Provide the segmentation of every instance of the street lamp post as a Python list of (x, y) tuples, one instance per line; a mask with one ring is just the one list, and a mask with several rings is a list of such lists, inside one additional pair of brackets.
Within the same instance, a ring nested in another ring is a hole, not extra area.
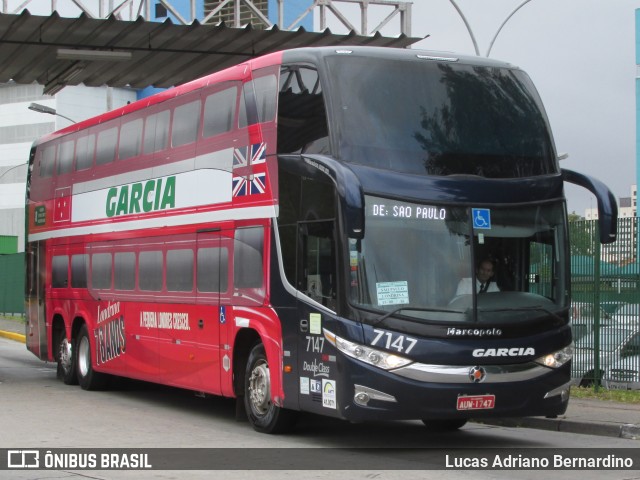
[(525, 0), (509, 14), (500, 26), (496, 32), (492, 40), (491, 41), (485, 56), (489, 57), (490, 52), (495, 41), (498, 35), (504, 26), (515, 13), (526, 4), (532, 0)]
[[(456, 10), (463, 21), (467, 29), (473, 43), (475, 52), (477, 56), (480, 56), (478, 45), (474, 34), (469, 23), (460, 8), (454, 0), (449, 0), (450, 2)], [(496, 32), (490, 43), (487, 51), (485, 56), (489, 57), (492, 48), (495, 41), (502, 29), (512, 16), (521, 8), (532, 0), (525, 0), (511, 12), (502, 23)]]
[(47, 114), (54, 115), (61, 117), (75, 124), (76, 122), (70, 118), (64, 115), (57, 113), (56, 109), (43, 105), (36, 103), (31, 103), (28, 107), (29, 110), (35, 111), (39, 113), (43, 113)]

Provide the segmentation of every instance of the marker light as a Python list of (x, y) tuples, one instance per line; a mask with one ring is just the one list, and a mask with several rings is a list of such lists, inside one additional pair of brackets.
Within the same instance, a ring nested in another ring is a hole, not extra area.
[(386, 370), (390, 370), (402, 367), (413, 362), (406, 358), (387, 352), (375, 349), (368, 346), (360, 345), (341, 338), (323, 328), (325, 338), (340, 351), (346, 355), (366, 363)]
[(535, 358), (535, 362), (547, 367), (552, 368), (558, 368), (560, 367), (572, 359), (573, 355), (573, 344), (572, 344), (560, 350), (543, 356), (536, 359)]

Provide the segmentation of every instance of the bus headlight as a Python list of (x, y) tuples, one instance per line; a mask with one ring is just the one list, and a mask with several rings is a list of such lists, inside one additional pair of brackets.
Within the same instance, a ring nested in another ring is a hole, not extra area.
[(413, 362), (406, 358), (394, 354), (351, 342), (340, 337), (323, 328), (325, 338), (341, 352), (346, 355), (366, 363), (386, 370), (390, 370), (402, 367)]
[(573, 353), (573, 344), (572, 344), (560, 350), (543, 356), (536, 359), (535, 362), (547, 367), (552, 368), (558, 368), (566, 363), (572, 359)]

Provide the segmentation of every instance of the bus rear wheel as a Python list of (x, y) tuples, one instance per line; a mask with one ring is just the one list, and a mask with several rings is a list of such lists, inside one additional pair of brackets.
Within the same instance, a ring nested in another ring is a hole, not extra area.
[(72, 343), (68, 340), (64, 331), (62, 331), (57, 342), (56, 358), (57, 362), (57, 377), (63, 381), (67, 385), (75, 385), (78, 383), (76, 371), (76, 365), (75, 348)]
[(251, 351), (246, 366), (244, 388), (244, 403), (247, 416), (254, 430), (263, 433), (285, 433), (293, 428), (297, 417), (296, 412), (276, 406), (271, 400), (270, 372), (263, 344), (259, 343)]
[(76, 342), (76, 366), (78, 382), (83, 390), (100, 390), (106, 387), (108, 377), (104, 374), (94, 371), (92, 366), (91, 355), (91, 349), (88, 331), (85, 323), (80, 329)]
[(422, 419), (422, 421), (429, 430), (435, 432), (444, 432), (455, 431), (461, 428), (467, 423), (467, 419)]

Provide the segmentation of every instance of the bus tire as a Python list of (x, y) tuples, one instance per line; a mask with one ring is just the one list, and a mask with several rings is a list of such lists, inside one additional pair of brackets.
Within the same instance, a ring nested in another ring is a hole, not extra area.
[(83, 324), (78, 333), (76, 341), (76, 369), (78, 382), (83, 390), (100, 390), (105, 388), (108, 377), (104, 374), (94, 371), (91, 359), (91, 350), (90, 341), (86, 324)]
[(468, 420), (466, 419), (422, 419), (422, 421), (429, 430), (435, 432), (449, 432), (458, 430), (466, 424)]
[(72, 341), (70, 342), (67, 338), (63, 329), (56, 340), (56, 344), (57, 378), (61, 379), (65, 385), (77, 385), (78, 381), (76, 371), (76, 349)]
[(293, 428), (297, 417), (296, 412), (276, 406), (271, 400), (270, 377), (269, 368), (263, 343), (258, 343), (252, 349), (247, 360), (244, 387), (244, 403), (247, 416), (254, 430), (263, 433), (285, 433)]

